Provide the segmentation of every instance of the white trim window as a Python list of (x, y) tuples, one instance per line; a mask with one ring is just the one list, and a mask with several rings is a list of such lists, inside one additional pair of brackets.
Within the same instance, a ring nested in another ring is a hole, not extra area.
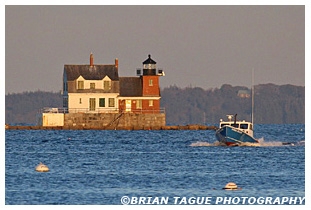
[(115, 107), (115, 98), (109, 98), (108, 101), (108, 106), (111, 107)]
[(111, 81), (103, 81), (103, 86), (104, 90), (110, 90), (111, 88)]
[(153, 86), (153, 80), (151, 79), (149, 79), (149, 86)]
[(99, 98), (99, 107), (105, 107), (105, 98)]
[(89, 98), (89, 111), (95, 111), (96, 107), (96, 98)]
[(84, 81), (77, 81), (77, 89), (84, 89)]
[(138, 109), (142, 109), (142, 100), (140, 99), (138, 100), (136, 100), (136, 108)]
[(112, 83), (110, 78), (107, 76), (106, 75), (103, 79), (103, 88), (106, 92), (107, 91), (111, 90)]

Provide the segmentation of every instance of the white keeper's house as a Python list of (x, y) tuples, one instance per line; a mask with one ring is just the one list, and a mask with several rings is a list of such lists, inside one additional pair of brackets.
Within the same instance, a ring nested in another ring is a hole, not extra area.
[[(91, 52), (89, 64), (84, 64), (64, 65), (63, 78), (63, 108), (52, 108), (44, 109), (39, 123), (44, 126), (61, 126), (68, 125), (72, 126), (79, 125), (86, 126), (92, 124), (92, 126), (105, 126), (118, 118), (118, 122), (122, 121), (122, 117), (127, 119), (127, 124), (137, 125), (145, 122), (135, 122), (131, 119), (146, 119), (150, 125), (165, 125), (165, 114), (164, 110), (160, 108), (160, 98), (161, 100), (159, 81), (159, 77), (164, 75), (163, 70), (156, 69), (156, 63), (149, 54), (148, 57), (143, 63), (143, 69), (136, 69), (136, 77), (119, 77), (119, 68), (118, 59), (115, 59), (114, 64), (94, 64), (94, 57)], [(150, 114), (154, 115), (161, 114), (155, 117), (155, 121), (150, 123)], [(158, 119), (163, 119), (164, 115), (164, 121), (158, 122)], [(100, 120), (105, 118), (111, 121)], [(91, 117), (94, 122), (90, 122)], [(98, 118), (99, 114), (102, 115)]]

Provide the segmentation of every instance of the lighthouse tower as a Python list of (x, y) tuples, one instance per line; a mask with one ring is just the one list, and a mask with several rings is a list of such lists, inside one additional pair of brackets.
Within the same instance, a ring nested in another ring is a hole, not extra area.
[(142, 83), (143, 88), (142, 95), (145, 96), (160, 96), (159, 77), (156, 72), (156, 63), (152, 58), (151, 60), (151, 55), (149, 54), (147, 59), (143, 62), (143, 68)]

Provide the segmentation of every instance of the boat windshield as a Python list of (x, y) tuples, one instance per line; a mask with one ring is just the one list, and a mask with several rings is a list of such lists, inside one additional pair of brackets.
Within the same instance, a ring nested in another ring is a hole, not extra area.
[(248, 129), (248, 124), (242, 123), (241, 125), (240, 123), (240, 128), (243, 129)]
[(229, 125), (236, 128), (244, 129), (248, 129), (253, 130), (252, 124), (246, 123), (235, 123), (237, 124), (231, 123), (221, 123), (220, 126), (221, 127)]
[(221, 123), (220, 126), (221, 127), (229, 125), (236, 128), (239, 128), (239, 124), (229, 123)]

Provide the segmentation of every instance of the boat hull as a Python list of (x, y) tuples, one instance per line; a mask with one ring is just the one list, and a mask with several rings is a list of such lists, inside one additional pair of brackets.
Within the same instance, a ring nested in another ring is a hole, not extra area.
[(238, 129), (231, 126), (223, 126), (216, 131), (216, 137), (219, 142), (224, 144), (228, 146), (236, 146), (240, 144), (247, 143), (258, 143), (258, 141), (254, 138), (248, 134)]

